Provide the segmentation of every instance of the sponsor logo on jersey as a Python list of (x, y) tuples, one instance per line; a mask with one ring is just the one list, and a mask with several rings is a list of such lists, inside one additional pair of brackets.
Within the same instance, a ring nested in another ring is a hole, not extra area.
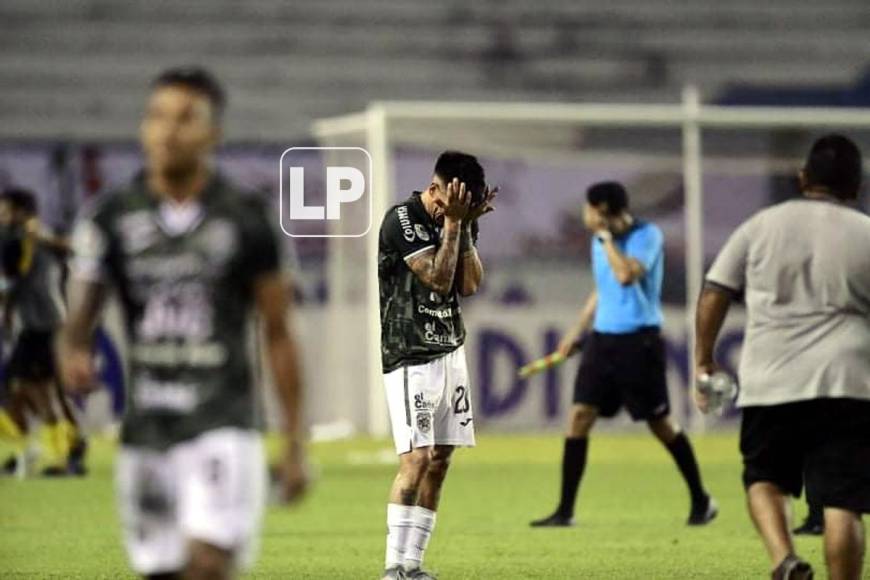
[(162, 382), (144, 378), (135, 381), (133, 391), (133, 398), (136, 405), (139, 409), (164, 409), (181, 412), (190, 412), (197, 404), (197, 389), (196, 384), (176, 382)]
[(413, 228), (408, 214), (408, 210), (407, 206), (399, 206), (397, 209), (397, 213), (400, 225), (403, 231), (403, 237), (408, 242), (412, 242), (415, 238), (414, 228)]
[(156, 243), (158, 233), (154, 218), (150, 212), (146, 211), (137, 211), (124, 215), (119, 218), (118, 231), (122, 248), (125, 254), (129, 255), (141, 252)]
[(414, 395), (414, 408), (419, 411), (424, 410), (430, 410), (434, 409), (434, 403), (425, 400), (424, 394), (419, 393)]
[(428, 232), (422, 224), (414, 224), (414, 230), (418, 238), (423, 241), (430, 241), (430, 236)]
[(442, 334), (438, 333), (434, 322), (430, 323), (425, 323), (424, 326), (423, 340), (427, 343), (437, 345), (458, 346), (457, 338), (448, 334)]
[(238, 246), (238, 234), (237, 229), (229, 220), (213, 220), (205, 226), (201, 235), (202, 242), (204, 251), (208, 257), (208, 261), (211, 267), (216, 268), (220, 268), (226, 264)]
[(449, 307), (439, 310), (429, 308), (422, 304), (418, 304), (418, 313), (427, 315), (436, 318), (440, 319), (451, 318), (454, 316), (453, 308)]

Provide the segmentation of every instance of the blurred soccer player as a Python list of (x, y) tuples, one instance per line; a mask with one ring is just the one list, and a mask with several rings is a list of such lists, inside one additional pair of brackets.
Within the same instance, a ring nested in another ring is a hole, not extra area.
[(116, 469), (119, 503), (127, 549), (134, 570), (151, 578), (227, 578), (250, 562), (265, 499), (266, 476), (264, 453), (257, 422), (257, 399), (246, 338), (252, 309), (260, 315), (287, 431), (282, 473), (283, 490), (288, 500), (298, 496), (305, 486), (300, 428), (300, 380), (296, 348), (288, 326), (288, 288), (282, 276), (279, 243), (265, 206), (227, 181), (212, 167), (211, 154), (219, 141), (225, 93), (210, 73), (197, 67), (167, 70), (154, 81), (140, 132), (146, 162), (144, 171), (125, 188), (100, 198), (78, 223), (75, 231), (69, 320), (60, 339), (60, 359), (66, 385), (85, 390), (94, 384), (92, 336), (108, 287), (116, 288), (124, 311), (129, 349), (129, 388)]
[(581, 339), (585, 342), (575, 384), (568, 434), (564, 446), (560, 503), (553, 515), (531, 522), (532, 527), (572, 526), (576, 495), (586, 464), (589, 435), (598, 417), (613, 417), (624, 405), (634, 421), (646, 421), (650, 429), (671, 454), (688, 486), (692, 500), (688, 525), (705, 525), (717, 515), (716, 503), (704, 489), (696, 460), (688, 438), (671, 419), (666, 379), (665, 347), (659, 331), (663, 320), (660, 300), (664, 256), (662, 231), (653, 224), (636, 219), (629, 213), (627, 192), (620, 183), (604, 182), (589, 187), (584, 212), (584, 224), (594, 235), (592, 247), (592, 264), (596, 288), (588, 298), (576, 323), (562, 339), (558, 349), (565, 357), (573, 353)]
[[(849, 206), (857, 198), (862, 178), (861, 153), (849, 138), (832, 134), (815, 141), (800, 176), (803, 197), (762, 210), (739, 227), (724, 246), (707, 275), (697, 309), (695, 366), (698, 373), (715, 371), (714, 346), (733, 297), (744, 295), (747, 311), (746, 334), (741, 356), (739, 405), (743, 409), (740, 447), (744, 461), (743, 481), (746, 489), (749, 511), (774, 566), (773, 578), (812, 578), (811, 567), (796, 556), (790, 531), (788, 494), (799, 496), (805, 482), (810, 500), (824, 506), (825, 550), (830, 579), (836, 580), (859, 579), (865, 550), (861, 514), (870, 512), (870, 218)], [(696, 392), (696, 398), (703, 411), (708, 401)]]
[(457, 152), (445, 152), (438, 158), (430, 185), (422, 192), (416, 192), (387, 212), (380, 229), (379, 253), (382, 365), (393, 435), (401, 466), (391, 489), (387, 513), (388, 532), (384, 578), (432, 578), (420, 568), (434, 526), (441, 491), (455, 446), (475, 445), (472, 402), (464, 348), (465, 332), (458, 297), (476, 294), (484, 272), (475, 247), (476, 220), (490, 210), (495, 191), (490, 192), (485, 183), (484, 170), (473, 156)]
[(5, 471), (17, 470), (21, 474), (29, 469), (29, 459), (23, 454), (27, 429), (26, 411), (32, 411), (42, 421), (42, 445), (47, 466), (42, 472), (47, 475), (66, 475), (70, 450), (79, 439), (74, 417), (66, 408), (66, 402), (57, 385), (53, 348), (55, 335), (63, 320), (64, 308), (61, 293), (61, 260), (67, 249), (66, 242), (48, 233), (39, 222), (37, 200), (33, 193), (25, 189), (15, 188), (4, 191), (0, 201), (0, 226), (2, 233), (3, 270), (9, 285), (3, 292), (5, 299), (4, 327), (8, 336), (15, 336), (7, 371), (7, 380), (10, 387), (9, 414), (0, 418), (3, 430), (16, 439), (21, 452), (4, 466)]

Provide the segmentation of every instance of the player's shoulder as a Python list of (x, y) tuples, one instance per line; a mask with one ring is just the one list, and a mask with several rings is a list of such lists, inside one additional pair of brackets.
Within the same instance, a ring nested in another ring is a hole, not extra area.
[(87, 220), (106, 225), (132, 209), (141, 205), (142, 193), (135, 180), (126, 184), (112, 188), (103, 193), (85, 200), (79, 211), (79, 220)]
[(416, 224), (425, 223), (425, 210), (418, 199), (419, 193), (416, 192), (408, 198), (390, 207), (385, 214), (382, 223), (382, 231), (390, 228), (403, 230), (413, 230)]
[(208, 187), (207, 196), (210, 202), (215, 206), (234, 212), (241, 212), (240, 219), (251, 213), (265, 213), (270, 209), (263, 196), (257, 191), (243, 187), (222, 173), (216, 173)]
[(663, 240), (664, 236), (663, 231), (659, 226), (652, 222), (644, 220), (638, 220), (633, 230), (633, 234), (644, 239), (658, 241)]

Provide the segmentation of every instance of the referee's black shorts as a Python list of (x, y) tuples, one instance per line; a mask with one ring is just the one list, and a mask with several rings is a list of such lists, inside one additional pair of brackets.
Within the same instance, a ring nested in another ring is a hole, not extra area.
[(805, 483), (808, 499), (824, 506), (845, 509), (860, 513), (870, 513), (870, 401), (851, 399), (817, 399), (770, 406), (748, 406), (743, 409), (740, 446), (744, 464), (743, 482), (746, 487), (758, 482), (771, 482), (790, 495), (799, 496)]
[(595, 332), (589, 336), (584, 347), (574, 387), (573, 402), (597, 407), (601, 417), (612, 417), (624, 406), (634, 421), (656, 419), (667, 415), (670, 410), (666, 377), (666, 361), (665, 346), (658, 327), (648, 327), (629, 334), (611, 334)]

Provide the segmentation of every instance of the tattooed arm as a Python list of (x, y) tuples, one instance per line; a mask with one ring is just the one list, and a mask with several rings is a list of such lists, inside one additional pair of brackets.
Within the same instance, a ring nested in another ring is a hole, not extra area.
[(408, 265), (417, 277), (427, 286), (439, 294), (446, 295), (450, 290), (453, 284), (459, 255), (459, 247), (462, 225), (462, 221), (445, 216), (441, 244), (437, 251), (431, 250), (408, 259)]
[(439, 200), (439, 204), (444, 210), (444, 222), (441, 238), (441, 244), (437, 251), (433, 249), (421, 252), (416, 255), (409, 256), (406, 260), (409, 267), (419, 279), (428, 287), (439, 294), (444, 295), (449, 293), (454, 283), (458, 258), (460, 251), (460, 239), (464, 221), (468, 213), (471, 195), (467, 192), (465, 183), (454, 178), (447, 186), (446, 201)]

